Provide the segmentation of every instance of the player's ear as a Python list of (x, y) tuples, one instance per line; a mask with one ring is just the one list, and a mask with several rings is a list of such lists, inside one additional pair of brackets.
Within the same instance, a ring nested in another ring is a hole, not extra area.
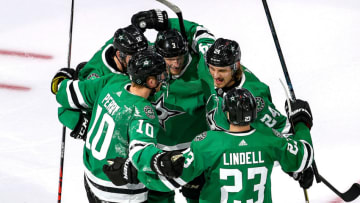
[(155, 77), (153, 76), (149, 76), (151, 77), (148, 77), (146, 82), (148, 87), (153, 88), (157, 87), (157, 81)]

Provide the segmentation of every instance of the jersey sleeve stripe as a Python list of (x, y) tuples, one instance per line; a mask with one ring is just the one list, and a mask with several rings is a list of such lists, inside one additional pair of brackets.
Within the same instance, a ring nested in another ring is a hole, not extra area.
[(197, 46), (199, 40), (203, 38), (209, 38), (215, 40), (215, 39), (214, 35), (209, 32), (209, 30), (204, 27), (200, 26), (197, 26), (193, 39), (193, 41), (192, 46), (191, 44), (193, 50), (196, 50), (196, 46)]
[(80, 105), (84, 108), (89, 108), (87, 104), (86, 104), (84, 99), (81, 93), (79, 87), (79, 83), (78, 85), (79, 81), (77, 80), (73, 82), (74, 89), (78, 99)]
[(181, 185), (177, 183), (174, 179), (168, 178), (167, 179), (174, 187), (179, 188)]
[(134, 154), (143, 149), (149, 145), (155, 145), (152, 143), (141, 142), (139, 141), (135, 140), (131, 142), (129, 146), (129, 156), (130, 160), (134, 160), (132, 159), (134, 155)]
[(291, 124), (288, 119), (286, 119), (286, 123), (281, 133), (287, 135), (286, 138), (288, 135), (289, 133), (290, 135), (291, 129)]
[(79, 102), (76, 92), (74, 88), (74, 84), (73, 83), (75, 82), (71, 82), (69, 85), (69, 89), (70, 95), (72, 99), (73, 103), (77, 108), (78, 109), (80, 109), (82, 107)]
[(311, 148), (310, 151), (308, 150), (307, 146), (303, 140), (301, 140), (301, 143), (305, 146), (303, 147), (304, 151), (304, 152), (301, 164), (298, 170), (295, 171), (293, 171), (298, 173), (301, 172), (305, 169), (306, 169), (308, 163), (310, 158), (312, 157), (312, 153), (311, 150), (312, 152)]
[(68, 100), (68, 102), (71, 108), (75, 109), (79, 109), (78, 108), (75, 104), (72, 97), (73, 96), (70, 90), (70, 85), (73, 83), (70, 81), (71, 80), (67, 81), (66, 87), (66, 91)]
[(158, 176), (162, 183), (171, 190), (174, 190), (186, 184), (187, 183), (183, 181), (183, 180), (179, 178), (173, 179), (166, 178), (165, 176), (160, 175)]
[(305, 146), (310, 155), (309, 157), (308, 155), (308, 158), (306, 162), (305, 169), (311, 166), (311, 165), (313, 161), (314, 154), (313, 149), (309, 143), (303, 140), (300, 141), (305, 145)]

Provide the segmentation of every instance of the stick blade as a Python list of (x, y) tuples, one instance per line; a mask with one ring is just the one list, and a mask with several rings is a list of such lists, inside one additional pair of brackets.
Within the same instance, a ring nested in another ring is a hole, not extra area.
[(360, 194), (360, 184), (356, 183), (354, 183), (349, 190), (344, 193), (342, 199), (347, 202), (350, 202), (356, 199)]
[(167, 6), (168, 7), (176, 13), (181, 13), (181, 9), (179, 7), (172, 3), (166, 0), (155, 0)]

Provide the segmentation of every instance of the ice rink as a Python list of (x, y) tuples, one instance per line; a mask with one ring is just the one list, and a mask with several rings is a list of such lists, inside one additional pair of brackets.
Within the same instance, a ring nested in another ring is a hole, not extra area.
[[(34, 0), (30, 1), (18, 0), (0, 0), (0, 178), (0, 203), (47, 203), (57, 201), (62, 131), (62, 126), (57, 119), (57, 103), (50, 91), (51, 79), (57, 70), (67, 65), (71, 0)], [(315, 157), (320, 174), (342, 192), (350, 188), (353, 183), (360, 182), (360, 115), (360, 0), (267, 0), (297, 98), (307, 100), (311, 107), (314, 119), (312, 134), (315, 152)], [(285, 95), (279, 80), (284, 80), (283, 74), (261, 0), (220, 0), (208, 1), (172, 0), (182, 9), (184, 19), (196, 22), (205, 26), (217, 37), (233, 39), (239, 42), (242, 53), (242, 63), (271, 87), (274, 105), (284, 114)], [(103, 0), (75, 0), (75, 7), (71, 61), (72, 68), (82, 61), (87, 61), (111, 37), (117, 29), (129, 25), (132, 14), (142, 10), (148, 10), (153, 8), (166, 9), (170, 17), (176, 17), (172, 11), (154, 0)], [(62, 203), (87, 202), (83, 181), (82, 150), (83, 142), (67, 136), (66, 141), (62, 196)], [(290, 203), (305, 202), (302, 189), (277, 166), (272, 174), (272, 185), (273, 203)], [(315, 183), (308, 191), (311, 203), (337, 203), (342, 202), (335, 194), (322, 183)], [(153, 42), (156, 33), (148, 30), (145, 34)], [(177, 202), (185, 202), (181, 195), (176, 195)], [(359, 198), (353, 202), (360, 202)]]

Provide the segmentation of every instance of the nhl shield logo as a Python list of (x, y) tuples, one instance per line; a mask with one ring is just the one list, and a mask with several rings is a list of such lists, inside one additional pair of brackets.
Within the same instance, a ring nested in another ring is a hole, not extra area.
[(255, 99), (257, 104), (257, 112), (259, 112), (264, 109), (265, 105), (265, 104), (264, 100), (260, 97), (256, 97)]
[(155, 114), (152, 108), (153, 107), (147, 106), (145, 106), (144, 109), (145, 114), (151, 119), (154, 119), (155, 118)]

